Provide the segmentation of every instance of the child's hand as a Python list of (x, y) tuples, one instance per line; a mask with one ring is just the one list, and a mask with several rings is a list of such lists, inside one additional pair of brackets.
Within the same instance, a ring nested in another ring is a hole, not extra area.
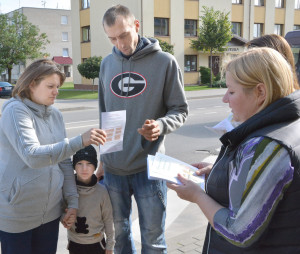
[(73, 224), (76, 220), (77, 210), (74, 208), (68, 208), (70, 209), (65, 209), (66, 214), (65, 215), (62, 221), (62, 225), (63, 224), (65, 228), (70, 229)]
[(113, 254), (113, 250), (105, 250), (105, 254)]

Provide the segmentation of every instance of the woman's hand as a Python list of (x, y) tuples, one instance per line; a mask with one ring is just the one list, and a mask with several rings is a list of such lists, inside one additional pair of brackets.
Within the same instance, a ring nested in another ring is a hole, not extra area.
[(98, 146), (99, 144), (103, 145), (106, 141), (106, 134), (104, 130), (95, 128), (93, 128), (88, 131), (82, 134), (82, 141), (84, 146), (87, 146), (93, 144)]
[(167, 183), (167, 187), (177, 192), (178, 197), (179, 197), (182, 199), (195, 203), (197, 203), (197, 202), (199, 195), (200, 194), (204, 192), (199, 185), (183, 177), (182, 175), (178, 174), (178, 178), (182, 184), (182, 185), (175, 184), (171, 183)]
[(197, 176), (198, 174), (199, 176), (204, 174), (205, 175), (205, 179), (207, 179), (207, 178), (210, 173), (213, 166), (213, 164), (205, 162), (201, 162), (197, 163), (191, 165), (195, 167), (199, 169), (196, 172)]

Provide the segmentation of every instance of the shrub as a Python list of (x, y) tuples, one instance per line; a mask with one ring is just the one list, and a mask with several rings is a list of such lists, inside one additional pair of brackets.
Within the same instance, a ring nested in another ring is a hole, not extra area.
[[(199, 73), (200, 71), (200, 76), (201, 84), (210, 84), (210, 77), (211, 73), (210, 72), (210, 68), (202, 66), (200, 66)], [(212, 73), (212, 83), (214, 80), (214, 76)]]

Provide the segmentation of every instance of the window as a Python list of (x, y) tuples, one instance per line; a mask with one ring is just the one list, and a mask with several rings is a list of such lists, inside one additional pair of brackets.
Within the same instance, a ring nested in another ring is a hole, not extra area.
[(284, 8), (284, 0), (275, 0), (275, 7), (278, 8)]
[(259, 23), (255, 23), (253, 29), (253, 37), (255, 38), (259, 37), (263, 35), (263, 24)]
[(63, 48), (63, 57), (69, 57), (69, 52), (68, 48)]
[(242, 23), (236, 22), (232, 22), (232, 34), (234, 34), (240, 36), (241, 36), (241, 31)]
[(300, 30), (300, 25), (294, 25), (293, 30)]
[(68, 16), (63, 16), (65, 15), (61, 16), (61, 24), (65, 24), (64, 25), (68, 24)]
[(154, 18), (154, 34), (157, 36), (168, 36), (169, 34), (169, 19), (165, 18)]
[(81, 0), (82, 9), (85, 9), (90, 8), (90, 0)]
[(300, 0), (295, 0), (295, 9), (300, 9)]
[(232, 0), (232, 4), (242, 4), (242, 0)]
[(264, 0), (254, 0), (254, 5), (257, 6), (264, 6)]
[(90, 26), (85, 26), (87, 27), (82, 27), (82, 42), (90, 42)]
[(197, 56), (195, 55), (185, 55), (184, 58), (184, 71), (186, 72), (190, 72), (197, 71)]
[(197, 20), (190, 20), (186, 19), (185, 22), (185, 36), (197, 36)]
[(62, 32), (62, 41), (68, 41), (68, 32)]
[(274, 29), (274, 34), (281, 35), (282, 37), (283, 31), (283, 25), (281, 24), (275, 24)]

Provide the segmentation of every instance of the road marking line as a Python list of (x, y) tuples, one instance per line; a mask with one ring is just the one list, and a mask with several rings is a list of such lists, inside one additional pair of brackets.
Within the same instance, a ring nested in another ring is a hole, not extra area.
[(203, 114), (216, 114), (218, 112), (206, 112)]

